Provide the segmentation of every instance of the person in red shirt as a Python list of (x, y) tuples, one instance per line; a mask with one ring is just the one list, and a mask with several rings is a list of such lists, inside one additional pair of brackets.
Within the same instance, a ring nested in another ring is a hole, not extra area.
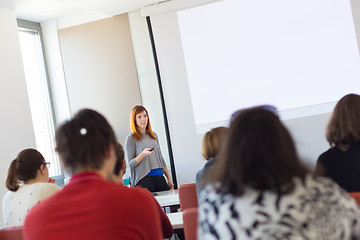
[(60, 240), (84, 239), (91, 240), (105, 239), (109, 240), (116, 239), (163, 239), (159, 211), (151, 193), (145, 189), (135, 188), (130, 188), (110, 182), (115, 164), (116, 158), (115, 150), (116, 138), (112, 128), (104, 117), (97, 112), (89, 109), (82, 109), (73, 118), (60, 126), (56, 133), (56, 149), (66, 170), (73, 175), (68, 184), (56, 194), (41, 202), (30, 211), (26, 218), (23, 230), (25, 239), (30, 240), (48, 239), (55, 240)]
[[(115, 145), (115, 150), (117, 158), (115, 167), (113, 172), (112, 181), (117, 184), (123, 186), (124, 186), (123, 177), (126, 171), (126, 164), (124, 158), (124, 153), (123, 148), (120, 143), (117, 142)], [(169, 238), (173, 235), (174, 231), (170, 221), (164, 211), (158, 203), (154, 197), (153, 199), (158, 208), (158, 211), (160, 215), (160, 219), (162, 228), (163, 237), (165, 238)], [(139, 187), (133, 186), (136, 188), (141, 188), (139, 185)]]

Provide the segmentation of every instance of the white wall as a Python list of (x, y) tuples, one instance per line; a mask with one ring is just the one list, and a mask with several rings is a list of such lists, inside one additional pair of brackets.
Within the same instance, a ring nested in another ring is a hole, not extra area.
[[(0, 57), (0, 109), (2, 113), (0, 120), (0, 147), (1, 145), (0, 162), (0, 193), (1, 199), (7, 190), (3, 184), (7, 175), (7, 170), (11, 162), (22, 149), (29, 148), (35, 148), (36, 146), (32, 122), (28, 97), (26, 88), (26, 84), (22, 61), (18, 36), (17, 26), (15, 13), (11, 10), (0, 8), (0, 28), (1, 32)], [(4, 227), (2, 216), (2, 210), (0, 210), (1, 214), (0, 227)]]
[[(167, 44), (164, 50), (170, 52), (174, 58), (168, 59), (167, 68), (160, 66), (162, 80), (166, 107), (170, 132), (171, 141), (173, 149), (175, 169), (178, 185), (191, 182), (195, 182), (195, 175), (199, 169), (203, 166), (204, 162), (201, 155), (201, 147), (202, 135), (197, 135), (193, 120), (193, 115), (190, 96), (188, 89), (187, 81), (183, 81), (186, 77), (184, 63), (173, 62), (175, 58), (182, 55), (181, 49), (173, 47), (177, 46), (178, 36), (170, 35), (165, 32), (154, 32), (155, 38), (160, 35), (164, 36)], [(155, 70), (150, 55), (145, 62), (142, 54), (145, 52), (152, 52), (151, 45), (148, 44), (149, 35), (145, 18), (140, 17), (138, 12), (129, 13), (133, 42), (138, 44), (133, 44), (135, 53), (142, 57), (136, 58), (136, 62), (140, 76), (139, 81), (143, 100), (148, 99), (149, 104), (151, 98), (159, 98), (159, 94), (157, 90), (158, 86)], [(158, 102), (153, 102), (151, 106), (156, 110)], [(167, 106), (173, 106), (177, 105), (181, 106), (177, 108), (170, 108)], [(167, 76), (171, 76), (170, 79), (163, 79)], [(158, 127), (162, 128), (160, 122)], [(160, 111), (156, 114), (163, 114)], [(163, 153), (166, 151), (162, 148)], [(167, 71), (170, 73), (163, 73)]]
[[(158, 58), (160, 58), (159, 64), (164, 92), (166, 109), (168, 114), (168, 118), (171, 138), (173, 149), (176, 173), (179, 185), (195, 181), (195, 173), (202, 167), (204, 163), (201, 156), (201, 142), (203, 136), (196, 133), (188, 84), (186, 80), (187, 79), (185, 65), (183, 59), (183, 52), (181, 48), (180, 36), (176, 34), (169, 34), (165, 31), (161, 32), (154, 29), (155, 46), (163, 45), (157, 49)], [(306, 164), (313, 168), (319, 155), (328, 148), (328, 144), (325, 138), (325, 129), (331, 113), (322, 114), (299, 118), (283, 121), (289, 129), (295, 140), (299, 154)], [(358, 41), (360, 46), (360, 2), (352, 1), (352, 7)], [(162, 23), (166, 22), (167, 26), (178, 26), (176, 17), (161, 17), (167, 13), (151, 18), (154, 26), (157, 21)], [(134, 45), (136, 53), (138, 46)], [(144, 84), (140, 82), (140, 87)], [(165, 56), (165, 59), (160, 59)]]
[(150, 117), (152, 128), (157, 134), (164, 159), (171, 175), (171, 168), (168, 151), (168, 147), (166, 135), (159, 88), (154, 61), (151, 43), (150, 41), (147, 24), (145, 18), (140, 17), (138, 10), (134, 12), (128, 13), (129, 22), (135, 58), (142, 103), (148, 110)]
[(117, 16), (73, 27), (59, 30), (58, 34), (60, 42), (60, 46), (63, 62), (67, 90), (71, 114), (75, 113), (82, 108), (91, 108), (97, 110), (105, 116), (113, 127), (120, 143), (124, 146), (125, 138), (130, 132), (129, 120), (131, 108), (135, 105), (141, 103), (139, 88), (137, 77), (127, 14)]
[(70, 110), (67, 91), (67, 88), (65, 80), (59, 42), (57, 24), (55, 20), (41, 23), (42, 32), (43, 36), (43, 43), (45, 51), (48, 70), (49, 75), (49, 79), (54, 109), (55, 120), (57, 125), (70, 118)]
[(360, 1), (356, 0), (350, 0), (351, 4), (352, 11), (354, 22), (356, 35), (357, 37), (359, 53), (360, 55)]
[(288, 120), (284, 121), (285, 126), (288, 128), (293, 137), (299, 154), (304, 163), (311, 169), (314, 169), (318, 156), (330, 147), (325, 137), (325, 131), (328, 121), (330, 117), (331, 113), (325, 113), (327, 114), (322, 114)]
[[(195, 182), (195, 174), (201, 169), (205, 162), (201, 155), (201, 144), (203, 135), (197, 134), (194, 119), (188, 82), (187, 79), (185, 63), (183, 59), (183, 52), (181, 46), (180, 32), (175, 30), (176, 34), (168, 34), (165, 32), (157, 31), (153, 28), (154, 37), (157, 48), (156, 48), (159, 59), (159, 66), (162, 79), (163, 86), (170, 131), (173, 148), (175, 167), (179, 185), (192, 182)], [(178, 26), (176, 16), (166, 19), (168, 26)], [(158, 15), (156, 21), (160, 21), (165, 20), (161, 17), (169, 14)], [(155, 23), (154, 17), (152, 18), (153, 26)], [(170, 58), (160, 59), (160, 58), (166, 56)], [(162, 44), (161, 48), (157, 47)]]

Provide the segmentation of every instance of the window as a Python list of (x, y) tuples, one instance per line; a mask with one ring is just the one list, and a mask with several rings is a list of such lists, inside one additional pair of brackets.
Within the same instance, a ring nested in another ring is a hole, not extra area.
[(29, 100), (37, 148), (43, 155), (46, 161), (51, 163), (51, 168), (49, 168), (49, 175), (58, 180), (63, 179), (63, 176), (58, 157), (54, 150), (55, 146), (54, 138), (55, 134), (55, 120), (53, 112), (53, 107), (45, 60), (42, 44), (40, 24), (21, 20), (18, 20), (18, 27), (19, 37), (23, 61)]

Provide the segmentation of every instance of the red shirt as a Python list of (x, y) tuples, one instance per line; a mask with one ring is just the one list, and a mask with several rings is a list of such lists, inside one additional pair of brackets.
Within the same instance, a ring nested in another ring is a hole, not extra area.
[(137, 239), (162, 239), (162, 232), (158, 208), (151, 193), (144, 189), (138, 188), (129, 188), (125, 186), (121, 186), (108, 182), (100, 176), (94, 173), (86, 173), (73, 176), (68, 184), (59, 192), (35, 206), (26, 217), (24, 227), (24, 236), (26, 240), (37, 240), (41, 239), (62, 240), (83, 239), (92, 240), (107, 239), (105, 240), (120, 239), (124, 239), (128, 240)]

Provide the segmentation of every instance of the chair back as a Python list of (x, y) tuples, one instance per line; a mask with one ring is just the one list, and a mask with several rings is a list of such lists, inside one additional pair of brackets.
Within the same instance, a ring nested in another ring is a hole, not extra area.
[(196, 190), (196, 183), (191, 183), (189, 184), (183, 184), (179, 186), (178, 192), (180, 205), (181, 211), (183, 211), (188, 208), (197, 208), (198, 206), (198, 202)]
[(350, 192), (349, 195), (353, 198), (354, 198), (358, 205), (360, 205), (360, 192)]
[(10, 228), (6, 228), (0, 229), (0, 240), (23, 240), (22, 231), (22, 227), (12, 227)]
[(183, 223), (185, 239), (188, 240), (197, 240), (197, 236), (198, 220), (198, 208), (188, 208), (183, 211)]

